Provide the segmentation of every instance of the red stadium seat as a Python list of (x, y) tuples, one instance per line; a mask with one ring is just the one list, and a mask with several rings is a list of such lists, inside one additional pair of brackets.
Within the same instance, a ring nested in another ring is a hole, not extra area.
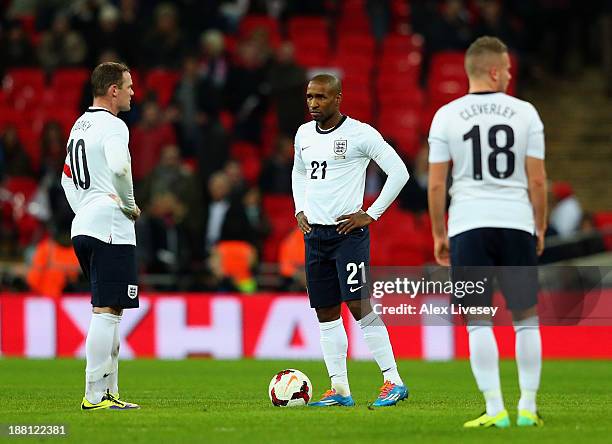
[(230, 156), (236, 159), (239, 159), (243, 157), (253, 157), (258, 155), (258, 150), (257, 146), (251, 143), (242, 141), (238, 141), (233, 143), (230, 148)]
[(349, 75), (354, 74), (359, 75), (365, 73), (369, 75), (372, 71), (375, 62), (374, 58), (366, 53), (345, 53), (347, 52), (337, 54), (332, 63), (332, 65), (342, 69), (343, 73)]
[(408, 87), (406, 86), (402, 89), (396, 89), (388, 88), (386, 84), (379, 82), (377, 86), (377, 95), (379, 102), (379, 108), (380, 112), (384, 112), (388, 109), (408, 108), (417, 109), (422, 109), (423, 107), (425, 97), (423, 91), (417, 86)]
[(420, 134), (419, 135), (421, 114), (419, 109), (401, 107), (395, 108), (390, 107), (383, 110), (379, 116), (377, 126), (379, 130), (386, 138), (395, 140), (398, 150), (411, 157), (417, 153), (419, 148)]
[(359, 33), (344, 33), (344, 31), (340, 35), (337, 42), (337, 54), (360, 54), (372, 57), (375, 51), (376, 44), (374, 39), (370, 36)]
[(389, 34), (384, 38), (382, 45), (382, 56), (384, 57), (390, 54), (396, 55), (407, 54), (414, 52), (422, 53), (424, 41), (423, 37), (417, 34), (410, 35), (394, 34)]
[(45, 76), (42, 70), (35, 68), (15, 68), (9, 70), (3, 81), (3, 88), (11, 94), (18, 93), (25, 88), (29, 87), (37, 91), (43, 90), (45, 87)]
[(157, 95), (158, 101), (161, 107), (166, 107), (170, 102), (177, 83), (180, 77), (179, 73), (175, 71), (163, 69), (153, 69), (147, 73), (145, 80), (145, 88), (150, 91), (154, 91)]
[(268, 16), (255, 14), (244, 17), (240, 23), (238, 33), (241, 38), (249, 37), (253, 32), (259, 29), (263, 29), (267, 32), (270, 44), (275, 47), (278, 47), (281, 41), (281, 33), (280, 33), (278, 20)]
[(418, 83), (421, 74), (422, 58), (418, 52), (411, 52), (413, 53), (401, 54), (396, 54), (390, 53), (382, 57), (379, 63), (379, 71), (383, 76), (400, 75), (410, 78), (413, 83)]
[(373, 105), (371, 96), (365, 87), (361, 91), (345, 89), (344, 91), (342, 105), (342, 111), (351, 117), (360, 121), (368, 123), (373, 123)]
[(25, 200), (25, 202), (29, 201), (32, 198), (38, 187), (38, 183), (35, 179), (28, 177), (14, 176), (16, 177), (8, 177), (5, 182), (4, 185), (7, 191), (8, 191), (14, 195), (21, 195)]
[(3, 219), (10, 215), (12, 218), (17, 228), (18, 240), (19, 245), (23, 247), (30, 244), (40, 224), (34, 217), (27, 212), (27, 205), (34, 195), (38, 187), (38, 182), (30, 177), (21, 177), (8, 177), (4, 183), (5, 189), (11, 194), (10, 204), (4, 207), (2, 213)]
[(267, 262), (278, 262), (278, 249), (280, 244), (287, 234), (295, 227), (294, 206), (292, 196), (271, 194), (263, 196), (262, 203), (263, 209), (271, 223), (272, 229), (271, 233), (264, 243), (263, 260)]
[(465, 72), (464, 63), (464, 52), (447, 51), (433, 54), (430, 65), (430, 73), (428, 77), (438, 79), (455, 79), (467, 77)]
[(329, 30), (327, 22), (324, 18), (311, 16), (294, 16), (288, 20), (288, 36), (292, 41), (306, 36), (315, 38), (320, 35), (324, 35), (327, 36)]
[(432, 81), (429, 86), (429, 98), (431, 103), (443, 105), (467, 94), (469, 85), (467, 79), (458, 80), (460, 79), (452, 79), (436, 81)]
[(10, 69), (5, 76), (3, 82), (3, 87), (10, 101), (16, 110), (21, 110), (29, 108), (33, 106), (41, 100), (45, 87), (45, 77), (42, 70), (33, 68)]
[(64, 90), (70, 88), (76, 88), (81, 89), (84, 83), (90, 79), (90, 74), (89, 70), (80, 68), (67, 68), (63, 69), (58, 69), (53, 75), (51, 84), (54, 90)]
[(294, 46), (296, 60), (299, 65), (307, 67), (322, 67), (330, 65), (330, 49), (329, 40), (327, 34), (316, 34), (311, 37), (307, 35), (294, 36), (291, 41)]
[(604, 229), (610, 232), (604, 236), (604, 241), (607, 249), (612, 251), (612, 210), (607, 212), (601, 212), (595, 213), (593, 217), (595, 226), (600, 229)]

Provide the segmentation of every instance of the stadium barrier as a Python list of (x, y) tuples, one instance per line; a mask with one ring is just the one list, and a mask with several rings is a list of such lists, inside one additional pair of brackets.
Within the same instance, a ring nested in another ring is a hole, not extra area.
[[(321, 359), (318, 322), (305, 296), (300, 294), (260, 294), (252, 296), (229, 294), (201, 294), (150, 294), (141, 297), (141, 307), (136, 310), (125, 310), (121, 324), (122, 344), (121, 353), (124, 358), (150, 358), (179, 359), (189, 357), (207, 357), (219, 359), (236, 359), (246, 357), (262, 359)], [(0, 294), (0, 354), (4, 356), (39, 358), (68, 357), (84, 357), (85, 338), (91, 314), (89, 296), (65, 296), (55, 299), (31, 294)], [(432, 360), (446, 360), (468, 357), (467, 334), (464, 327), (421, 325), (390, 325), (389, 330), (395, 352), (398, 357)], [(545, 358), (577, 359), (612, 359), (612, 326), (542, 326), (543, 349)], [(371, 359), (370, 354), (363, 340), (359, 327), (347, 311), (344, 316), (349, 342), (349, 356), (353, 359)], [(511, 326), (495, 327), (501, 357), (512, 357), (514, 353), (514, 334)], [(612, 298), (612, 290), (605, 290), (605, 298)]]

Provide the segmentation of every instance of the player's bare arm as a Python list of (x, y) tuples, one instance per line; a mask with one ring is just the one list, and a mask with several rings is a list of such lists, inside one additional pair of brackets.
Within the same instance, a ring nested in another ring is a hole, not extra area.
[(529, 198), (532, 204), (534, 211), (534, 215), (537, 239), (537, 254), (541, 255), (544, 249), (544, 238), (547, 226), (547, 192), (546, 173), (544, 160), (528, 156), (526, 159), (526, 169), (528, 181)]
[(358, 228), (364, 227), (370, 224), (375, 221), (372, 217), (362, 210), (357, 211), (359, 212), (340, 216), (335, 220), (339, 223), (337, 227), (337, 232), (340, 234), (347, 234), (354, 230)]
[(449, 162), (441, 162), (437, 163), (430, 163), (429, 167), (428, 188), (429, 211), (432, 225), (432, 233), (434, 241), (434, 253), (436, 260), (439, 265), (446, 266), (450, 266), (449, 257), (450, 250), (445, 221), (445, 214), (447, 187), (447, 178)]

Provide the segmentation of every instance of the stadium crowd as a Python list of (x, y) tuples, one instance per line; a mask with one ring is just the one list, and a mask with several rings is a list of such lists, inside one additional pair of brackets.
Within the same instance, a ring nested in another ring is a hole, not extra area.
[[(514, 54), (516, 76), (522, 82), (543, 79), (548, 71), (561, 74), (570, 69), (564, 56), (573, 45), (580, 45), (584, 64), (599, 62), (601, 57), (589, 34), (592, 22), (603, 13), (612, 27), (612, 1), (492, 0), (258, 0), (174, 1), (102, 0), (4, 1), (0, 36), (0, 70), (4, 78), (0, 99), (0, 203), (1, 207), (0, 258), (6, 263), (22, 263), (1, 274), (0, 288), (30, 288), (43, 294), (59, 295), (63, 291), (84, 289), (70, 245), (71, 212), (59, 183), (70, 125), (92, 103), (88, 77), (93, 66), (103, 61), (124, 61), (131, 67), (137, 104), (121, 117), (128, 124), (137, 203), (144, 212), (136, 224), (139, 261), (145, 287), (166, 290), (208, 290), (252, 292), (262, 287), (290, 290), (304, 289), (303, 243), (295, 226), (291, 193), (294, 133), (306, 118), (304, 91), (308, 75), (323, 70), (338, 72), (344, 80), (344, 112), (376, 126), (405, 159), (412, 178), (380, 225), (390, 229), (391, 246), (373, 233), (373, 264), (418, 265), (432, 260), (427, 210), (427, 148), (423, 141), (435, 109), (465, 92), (462, 52), (477, 35), (496, 35), (508, 43)], [(386, 179), (374, 164), (370, 166), (366, 187), (366, 199), (374, 199)], [(584, 222), (577, 202), (564, 211), (573, 212), (574, 225), (558, 229), (563, 234), (578, 230)], [(557, 189), (559, 201), (571, 196), (567, 188)], [(610, 64), (610, 53), (602, 58)]]

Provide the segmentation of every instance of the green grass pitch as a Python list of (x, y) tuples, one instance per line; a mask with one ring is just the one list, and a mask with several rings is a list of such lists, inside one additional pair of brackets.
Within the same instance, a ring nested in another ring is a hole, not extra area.
[[(167, 361), (138, 360), (122, 362), (120, 366), (121, 398), (142, 404), (141, 411), (117, 412), (106, 411), (80, 412), (79, 406), (83, 391), (84, 362), (77, 360), (34, 360), (0, 359), (0, 423), (5, 431), (8, 424), (66, 424), (68, 433), (60, 442), (100, 443), (119, 442), (139, 443), (212, 442), (235, 443), (261, 442), (301, 443), (322, 442), (365, 443), (428, 442), (463, 443), (528, 442), (532, 444), (570, 442), (575, 443), (612, 442), (612, 363), (604, 361), (545, 361), (538, 405), (546, 423), (542, 429), (513, 427), (506, 430), (462, 430), (462, 423), (482, 412), (483, 404), (472, 377), (468, 362), (429, 363), (417, 361), (400, 361), (400, 371), (411, 390), (410, 398), (396, 407), (369, 411), (367, 404), (375, 399), (382, 381), (375, 363), (369, 362), (348, 362), (351, 387), (357, 406), (353, 408), (276, 408), (271, 406), (266, 392), (270, 378), (278, 371), (291, 366), (304, 371), (312, 380), (316, 399), (329, 386), (323, 362), (277, 361), (221, 361), (205, 360)], [(516, 370), (513, 360), (501, 362), (502, 383), (507, 407), (515, 421), (518, 392)], [(0, 440), (6, 442), (27, 442), (30, 438), (4, 437)], [(45, 438), (45, 442), (61, 438)]]

